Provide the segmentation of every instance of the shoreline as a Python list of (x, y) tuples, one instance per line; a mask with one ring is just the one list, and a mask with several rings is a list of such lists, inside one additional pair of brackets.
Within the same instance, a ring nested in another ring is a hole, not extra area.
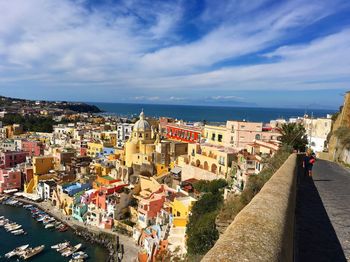
[[(138, 250), (138, 248), (131, 238), (106, 229), (90, 226), (85, 225), (80, 222), (71, 219), (71, 217), (67, 216), (56, 210), (46, 201), (40, 202), (35, 202), (27, 199), (21, 198), (16, 197), (5, 194), (5, 195), (25, 204), (30, 204), (40, 209), (56, 219), (67, 225), (73, 232), (76, 235), (83, 238), (91, 243), (96, 243), (100, 245), (108, 251), (108, 261), (136, 261)], [(100, 239), (95, 237), (102, 235), (106, 235), (110, 237), (109, 239), (104, 238)], [(113, 243), (110, 238), (116, 238), (116, 243)], [(117, 250), (115, 250), (115, 244), (117, 245)]]

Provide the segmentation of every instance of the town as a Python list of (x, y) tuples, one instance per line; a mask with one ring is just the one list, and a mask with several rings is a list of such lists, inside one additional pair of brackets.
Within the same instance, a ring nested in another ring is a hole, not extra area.
[[(330, 115), (320, 118), (313, 118), (307, 115), (294, 118), (272, 120), (268, 123), (229, 120), (220, 126), (195, 122), (191, 123), (165, 117), (155, 118), (147, 117), (147, 112), (141, 112), (136, 122), (129, 119), (89, 113), (69, 111), (59, 115), (55, 114), (52, 132), (34, 132), (26, 129), (19, 123), (2, 125), (0, 129), (0, 193), (40, 203), (65, 218), (87, 226), (127, 235), (138, 247), (138, 261), (153, 261), (158, 256), (168, 254), (184, 255), (188, 252), (186, 231), (193, 206), (203, 195), (200, 188), (214, 181), (222, 181), (220, 193), (225, 200), (235, 195), (239, 195), (245, 188), (250, 177), (259, 175), (268, 159), (272, 158), (281, 147), (281, 128), (287, 124), (296, 124), (304, 127), (308, 145), (317, 153), (327, 150), (327, 136), (331, 130), (332, 120)], [(11, 114), (18, 114), (24, 117), (30, 115), (34, 117), (38, 114), (19, 107), (16, 112), (0, 112), (2, 118), (11, 118)], [(45, 117), (51, 114), (45, 111)], [(65, 123), (59, 123), (66, 118)]]

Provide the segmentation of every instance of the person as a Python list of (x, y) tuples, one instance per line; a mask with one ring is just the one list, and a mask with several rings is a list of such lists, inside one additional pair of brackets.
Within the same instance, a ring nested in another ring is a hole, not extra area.
[(314, 164), (316, 160), (316, 156), (315, 155), (310, 148), (306, 151), (306, 154), (303, 160), (304, 176), (307, 177), (312, 177), (312, 169)]

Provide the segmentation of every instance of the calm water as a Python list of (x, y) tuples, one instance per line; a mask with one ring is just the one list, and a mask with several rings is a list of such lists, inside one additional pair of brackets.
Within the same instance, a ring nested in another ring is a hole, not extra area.
[(291, 117), (303, 116), (306, 113), (315, 117), (324, 117), (337, 111), (333, 110), (309, 109), (294, 109), (272, 108), (259, 108), (237, 107), (199, 106), (177, 105), (162, 105), (140, 104), (103, 103), (89, 103), (97, 106), (101, 109), (108, 113), (123, 116), (129, 116), (133, 115), (138, 116), (141, 110), (143, 109), (146, 115), (155, 117), (164, 116), (180, 119), (187, 121), (201, 121), (205, 120), (209, 122), (226, 122), (226, 120), (242, 120), (264, 122), (268, 122), (272, 119), (283, 118), (287, 119)]
[(91, 244), (85, 241), (81, 238), (73, 234), (73, 232), (69, 230), (63, 233), (53, 230), (44, 229), (43, 224), (35, 221), (31, 216), (30, 211), (20, 207), (13, 207), (4, 205), (0, 205), (0, 216), (3, 216), (22, 225), (22, 228), (29, 234), (20, 236), (15, 236), (5, 231), (5, 229), (0, 227), (0, 261), (16, 261), (16, 258), (7, 259), (3, 257), (6, 253), (21, 245), (28, 244), (31, 246), (37, 246), (43, 244), (45, 245), (45, 249), (39, 254), (31, 258), (30, 261), (37, 262), (50, 262), (69, 261), (69, 259), (63, 257), (57, 252), (50, 247), (62, 241), (67, 240), (75, 245), (79, 243), (83, 243), (83, 250), (88, 253), (89, 257), (88, 261), (106, 261), (108, 255), (105, 249), (100, 246)]

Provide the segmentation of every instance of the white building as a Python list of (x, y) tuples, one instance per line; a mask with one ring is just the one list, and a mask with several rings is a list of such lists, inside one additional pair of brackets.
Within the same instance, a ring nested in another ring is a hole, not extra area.
[(125, 142), (130, 138), (133, 128), (134, 124), (123, 123), (119, 123), (117, 127), (117, 146), (118, 148), (122, 148), (123, 147)]
[(315, 153), (316, 152), (321, 152), (325, 149), (327, 137), (331, 130), (332, 122), (331, 118), (312, 118), (304, 117), (303, 122), (304, 127), (305, 127), (308, 138), (309, 145)]

